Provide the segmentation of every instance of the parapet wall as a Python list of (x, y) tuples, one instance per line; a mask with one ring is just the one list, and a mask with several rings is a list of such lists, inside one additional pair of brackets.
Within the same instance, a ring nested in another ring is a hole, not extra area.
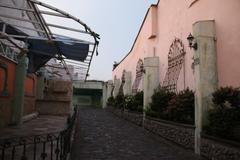
[(68, 81), (54, 80), (48, 80), (45, 85), (44, 94), (43, 98), (42, 99), (38, 99), (36, 103), (36, 107), (39, 114), (56, 115), (67, 115), (71, 113), (72, 109), (72, 93), (73, 91), (72, 86), (72, 82)]

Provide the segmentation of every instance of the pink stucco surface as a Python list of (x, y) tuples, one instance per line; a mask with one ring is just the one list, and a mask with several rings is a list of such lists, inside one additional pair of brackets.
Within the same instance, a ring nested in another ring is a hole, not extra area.
[(137, 62), (140, 58), (158, 56), (160, 60), (159, 72), (160, 82), (162, 85), (168, 66), (168, 53), (171, 45), (175, 38), (181, 39), (184, 44), (186, 53), (185, 58), (185, 63), (180, 73), (177, 85), (178, 90), (188, 87), (194, 90), (194, 71), (192, 67), (194, 51), (189, 49), (188, 44), (187, 37), (192, 30), (192, 26), (195, 22), (205, 20), (214, 20), (216, 25), (216, 37), (218, 74), (219, 86), (240, 86), (240, 70), (239, 68), (240, 52), (239, 42), (240, 38), (240, 22), (239, 18), (240, 14), (240, 0), (162, 0), (156, 5), (152, 5), (148, 12), (131, 51), (128, 54), (113, 71), (113, 77), (121, 78), (123, 70), (132, 71), (133, 83), (135, 78)]

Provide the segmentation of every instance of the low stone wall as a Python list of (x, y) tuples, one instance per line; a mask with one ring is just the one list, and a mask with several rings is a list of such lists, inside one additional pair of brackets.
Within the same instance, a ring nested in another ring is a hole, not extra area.
[(144, 121), (144, 128), (164, 138), (174, 142), (188, 149), (194, 149), (194, 126), (190, 125), (181, 124), (163, 120), (146, 117), (146, 118)]
[(129, 111), (127, 110), (125, 110), (123, 114), (124, 119), (125, 119), (137, 125), (142, 126), (143, 122), (143, 114)]
[(69, 115), (71, 112), (71, 108), (70, 106), (71, 102), (66, 100), (67, 101), (63, 100), (62, 101), (58, 100), (54, 101), (52, 100), (37, 100), (36, 104), (36, 108), (39, 114), (46, 115)]
[(205, 135), (203, 135), (201, 141), (201, 155), (209, 159), (220, 160), (240, 160), (240, 144), (234, 142), (221, 139)]
[[(143, 115), (141, 114), (131, 112), (127, 111), (122, 112), (121, 110), (110, 107), (107, 107), (107, 110), (113, 113), (119, 117), (121, 117), (129, 121), (141, 126), (143, 124), (144, 128), (155, 134), (156, 134), (181, 146), (188, 149), (194, 150), (194, 131), (195, 127), (192, 125), (188, 125), (164, 120), (148, 117), (145, 118), (144, 123), (143, 122)], [(240, 160), (240, 144), (238, 143), (221, 139), (205, 135), (203, 135), (201, 141), (201, 155), (211, 160)]]

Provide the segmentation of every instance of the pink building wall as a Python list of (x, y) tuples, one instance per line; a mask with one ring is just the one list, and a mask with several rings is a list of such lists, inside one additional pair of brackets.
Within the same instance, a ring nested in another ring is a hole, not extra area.
[(121, 78), (123, 70), (130, 71), (132, 72), (132, 84), (135, 79), (137, 62), (140, 58), (158, 56), (160, 61), (160, 65), (159, 67), (160, 71), (159, 75), (161, 85), (163, 81), (168, 67), (168, 53), (171, 45), (175, 38), (178, 38), (182, 40), (186, 53), (184, 66), (181, 70), (177, 84), (178, 91), (188, 87), (194, 90), (194, 70), (192, 69), (193, 57), (194, 51), (189, 49), (187, 38), (190, 32), (192, 34), (192, 26), (195, 22), (203, 20), (215, 20), (217, 40), (216, 42), (217, 50), (217, 58), (219, 86), (240, 86), (240, 71), (239, 67), (240, 53), (239, 43), (240, 37), (240, 22), (239, 18), (240, 12), (240, 0), (160, 0), (157, 5), (152, 5), (146, 15), (145, 19), (134, 44), (133, 47), (129, 53), (113, 71), (113, 77)]

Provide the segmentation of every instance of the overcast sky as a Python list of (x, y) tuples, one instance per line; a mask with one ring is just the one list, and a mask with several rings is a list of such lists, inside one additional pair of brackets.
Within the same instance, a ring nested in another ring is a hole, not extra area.
[(91, 29), (99, 34), (101, 38), (100, 42), (99, 51), (99, 56), (95, 56), (92, 63), (90, 71), (90, 75), (89, 79), (104, 80), (108, 80), (112, 78), (112, 66), (114, 61), (120, 61), (129, 51), (132, 46), (148, 8), (152, 4), (157, 2), (157, 0), (40, 0), (65, 11), (77, 17), (86, 23)]

